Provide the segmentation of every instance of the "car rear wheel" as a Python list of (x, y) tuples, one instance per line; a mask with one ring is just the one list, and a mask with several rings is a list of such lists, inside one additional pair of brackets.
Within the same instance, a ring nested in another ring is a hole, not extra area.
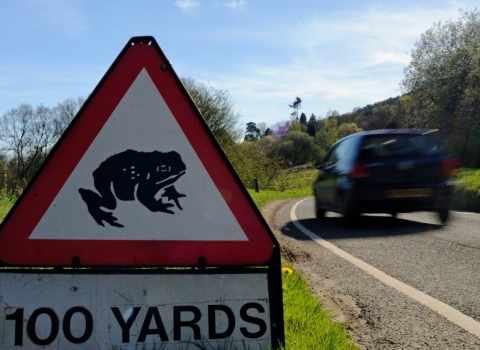
[(341, 205), (341, 210), (343, 217), (342, 221), (345, 227), (353, 227), (357, 226), (359, 213), (355, 210), (353, 200), (352, 200), (350, 195), (346, 194), (342, 196), (340, 201)]
[(316, 217), (318, 220), (322, 220), (325, 216), (325, 210), (321, 209), (321, 206), (317, 199), (315, 202), (315, 211)]
[(438, 212), (439, 217), (442, 224), (446, 224), (448, 220), (449, 216), (449, 210), (447, 209), (439, 209)]
[(316, 209), (316, 217), (319, 221), (320, 220), (324, 219), (326, 211), (321, 209)]

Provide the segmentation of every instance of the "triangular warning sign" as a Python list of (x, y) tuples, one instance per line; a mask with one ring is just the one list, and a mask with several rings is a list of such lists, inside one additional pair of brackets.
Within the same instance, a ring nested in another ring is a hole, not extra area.
[(53, 150), (42, 169), (31, 183), (4, 222), (0, 230), (0, 258), (5, 264), (25, 266), (68, 266), (78, 260), (81, 266), (197, 266), (200, 261), (208, 266), (264, 264), (272, 257), (276, 241), (175, 73), (152, 37), (132, 38), (97, 87)]

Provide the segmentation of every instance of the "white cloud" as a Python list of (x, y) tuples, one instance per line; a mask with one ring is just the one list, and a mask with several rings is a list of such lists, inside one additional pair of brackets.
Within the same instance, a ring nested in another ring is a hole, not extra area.
[(303, 99), (303, 110), (307, 115), (311, 113), (322, 114), (329, 109), (335, 109), (343, 113), (350, 111), (353, 107), (362, 106), (400, 95), (399, 84), (403, 76), (403, 67), (409, 64), (410, 58), (409, 54), (416, 40), (436, 21), (459, 17), (457, 8), (452, 7), (442, 10), (411, 8), (402, 12), (389, 12), (373, 9), (362, 13), (346, 12), (324, 18), (316, 16), (306, 23), (296, 27), (268, 24), (271, 30), (259, 39), (265, 45), (276, 48), (284, 47), (279, 61), (271, 57), (258, 62), (252, 61), (238, 63), (236, 72), (228, 75), (219, 74), (208, 77), (213, 86), (230, 91), (245, 121), (264, 122), (270, 124), (283, 119), (288, 119), (290, 111), (288, 105), (297, 95)]
[(182, 10), (187, 10), (191, 8), (199, 6), (199, 3), (193, 0), (178, 0), (173, 3)]
[(242, 0), (233, 0), (229, 2), (224, 4), (225, 6), (230, 8), (235, 9), (239, 8), (245, 5), (246, 5), (246, 1)]
[(432, 26), (434, 22), (458, 16), (458, 10), (454, 8), (439, 10), (414, 8), (402, 13), (397, 12), (393, 13), (373, 9), (363, 13), (342, 13), (330, 18), (315, 18), (302, 28), (297, 31), (290, 40), (302, 38), (299, 43), (306, 51), (314, 54), (319, 53), (328, 47), (345, 52), (350, 52), (354, 54), (358, 66), (368, 67), (384, 63), (395, 63), (408, 64), (409, 60), (408, 54), (413, 47), (414, 43), (426, 29)]

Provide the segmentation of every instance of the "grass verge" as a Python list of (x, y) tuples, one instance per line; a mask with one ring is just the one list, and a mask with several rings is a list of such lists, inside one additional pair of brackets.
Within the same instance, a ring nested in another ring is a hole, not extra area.
[(271, 185), (268, 189), (270, 189), (281, 192), (288, 190), (297, 189), (301, 189), (311, 187), (318, 174), (318, 169), (312, 168), (298, 167), (283, 171), (282, 175), (275, 179)]
[(285, 199), (289, 199), (303, 197), (312, 195), (312, 189), (310, 186), (305, 188), (286, 190), (282, 192), (271, 190), (261, 190), (258, 194), (252, 189), (248, 189), (248, 191), (257, 206), (260, 210), (267, 204), (272, 201)]
[(289, 266), (285, 265), (284, 271), (288, 269), (293, 273), (283, 273), (283, 292), (284, 314), (285, 333), (286, 349), (293, 350), (319, 349), (332, 350), (355, 350), (359, 349), (347, 332), (347, 325), (333, 321), (331, 312), (325, 309), (320, 299), (312, 295), (305, 280), (302, 275)]
[(455, 188), (455, 199), (453, 208), (457, 210), (468, 211), (480, 212), (480, 169), (461, 169), (456, 171), (454, 175), (454, 179), (459, 182)]
[(0, 198), (0, 223), (2, 222), (5, 217), (8, 213), (15, 202), (15, 200), (8, 198)]

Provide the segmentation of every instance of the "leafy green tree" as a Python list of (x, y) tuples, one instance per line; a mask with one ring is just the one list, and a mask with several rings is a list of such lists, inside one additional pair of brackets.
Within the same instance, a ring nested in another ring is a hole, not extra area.
[(317, 120), (315, 124), (315, 128), (316, 132), (317, 133), (322, 130), (325, 129), (326, 126), (325, 119), (317, 119)]
[(300, 116), (299, 121), (301, 124), (306, 126), (307, 122), (307, 119), (305, 114), (303, 112)]
[(304, 132), (298, 131), (289, 131), (285, 137), (278, 140), (276, 147), (276, 152), (285, 160), (287, 165), (292, 167), (315, 161), (319, 158), (319, 149), (315, 147), (313, 138)]
[(256, 143), (257, 151), (269, 157), (273, 158), (275, 155), (275, 146), (278, 140), (279, 140), (276, 136), (272, 135), (267, 135), (262, 138)]
[(261, 136), (260, 129), (255, 126), (257, 125), (253, 122), (250, 122), (246, 124), (246, 126), (245, 141), (255, 141), (259, 140)]
[(413, 107), (411, 95), (405, 94), (400, 97), (398, 101), (396, 115), (394, 121), (397, 123), (398, 127), (407, 128), (412, 128), (416, 126), (417, 122), (413, 112)]
[(326, 125), (325, 130), (325, 135), (326, 147), (329, 148), (337, 141), (339, 137), (338, 132), (338, 111), (337, 113), (330, 116), (325, 120)]
[[(473, 146), (480, 137), (480, 12), (476, 9), (460, 11), (460, 17), (456, 20), (450, 20), (436, 23), (421, 36), (411, 53), (411, 61), (404, 71), (404, 78), (401, 83), (402, 90), (411, 96), (414, 115), (411, 119), (416, 127), (438, 128), (443, 140), (449, 145), (460, 145), (471, 142)], [(472, 160), (475, 165), (480, 166), (480, 150), (471, 147), (470, 151), (475, 154)]]
[(343, 123), (338, 129), (338, 138), (340, 139), (351, 134), (357, 133), (362, 131), (363, 130), (359, 128), (356, 123)]
[(249, 188), (254, 188), (254, 179), (258, 179), (260, 189), (268, 188), (273, 181), (281, 174), (283, 167), (283, 160), (274, 154), (267, 155), (264, 151), (259, 150), (259, 146), (265, 146), (265, 139), (272, 138), (274, 143), (276, 139), (275, 135), (263, 138), (257, 142), (252, 142), (246, 141), (242, 143), (236, 143), (229, 146), (229, 159), (245, 186)]
[(306, 126), (305, 126), (295, 119), (294, 119), (290, 121), (288, 132), (295, 131), (303, 132), (306, 131)]
[(327, 140), (326, 130), (324, 129), (323, 129), (316, 133), (316, 134), (314, 138), (314, 143), (320, 147), (322, 149), (326, 151), (328, 151), (329, 148)]
[(307, 127), (307, 132), (310, 136), (315, 137), (316, 131), (316, 125), (317, 123), (315, 114), (312, 113), (308, 122)]
[(191, 78), (182, 78), (181, 80), (209, 127), (221, 145), (224, 149), (239, 139), (241, 134), (238, 124), (241, 115), (234, 108), (234, 102), (227, 90), (216, 89), (204, 83), (198, 82)]

